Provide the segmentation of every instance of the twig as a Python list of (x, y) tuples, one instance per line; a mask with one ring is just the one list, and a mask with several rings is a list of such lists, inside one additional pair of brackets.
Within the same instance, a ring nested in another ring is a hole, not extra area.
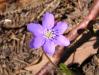
[[(89, 12), (89, 13), (83, 20), (80, 24), (73, 28), (70, 32), (66, 37), (72, 42), (73, 41), (86, 29), (91, 21), (95, 20), (99, 13), (99, 0), (94, 0), (94, 3), (90, 11)], [(56, 51), (53, 57), (54, 61), (53, 59), (53, 63), (58, 64), (62, 55), (64, 51), (64, 47), (62, 46), (58, 46), (56, 49)], [(48, 71), (51, 69), (53, 69), (53, 65), (49, 62), (47, 62), (46, 65), (42, 66), (44, 67), (35, 75), (47, 75)]]

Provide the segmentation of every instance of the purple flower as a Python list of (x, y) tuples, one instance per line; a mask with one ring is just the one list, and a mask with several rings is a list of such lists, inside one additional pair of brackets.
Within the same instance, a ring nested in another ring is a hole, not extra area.
[(62, 35), (64, 32), (68, 27), (68, 25), (64, 22), (58, 22), (54, 27), (55, 21), (54, 23), (54, 18), (53, 14), (47, 12), (47, 13), (44, 14), (42, 20), (42, 25), (34, 23), (31, 23), (27, 25), (27, 29), (34, 34), (34, 39), (33, 37), (30, 43), (30, 47), (32, 48), (36, 48), (34, 49), (41, 47), (42, 46), (45, 52), (49, 55), (53, 55), (55, 51), (55, 47), (58, 45), (64, 46), (68, 46), (70, 43), (70, 41)]

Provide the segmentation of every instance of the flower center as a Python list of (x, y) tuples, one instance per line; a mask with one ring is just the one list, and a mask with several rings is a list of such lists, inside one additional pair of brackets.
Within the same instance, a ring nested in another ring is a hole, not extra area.
[(52, 38), (54, 35), (52, 31), (51, 30), (47, 30), (45, 33), (45, 36), (48, 38)]

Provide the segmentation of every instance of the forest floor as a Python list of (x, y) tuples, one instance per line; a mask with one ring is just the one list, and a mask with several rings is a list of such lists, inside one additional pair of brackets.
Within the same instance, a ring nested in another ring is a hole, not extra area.
[[(69, 31), (76, 25), (83, 20), (83, 19), (88, 13), (93, 2), (93, 0), (58, 0), (55, 2), (54, 2), (55, 0), (33, 0), (30, 2), (26, 0), (8, 0), (8, 2), (0, 3), (0, 43), (0, 75), (34, 75), (35, 69), (34, 71), (30, 71), (25, 69), (23, 69), (32, 63), (32, 65), (38, 64), (41, 61), (39, 60), (42, 56), (42, 52), (41, 49), (36, 50), (32, 49), (29, 48), (29, 42), (31, 38), (31, 33), (27, 31), (27, 27), (26, 25), (30, 22), (41, 22), (41, 18), (44, 12), (52, 12), (55, 16), (56, 21), (62, 21), (64, 20), (68, 22), (69, 26), (69, 27), (66, 33)], [(76, 45), (74, 44), (69, 50), (73, 49), (78, 50), (82, 50), (87, 49), (97, 50), (98, 52), (95, 53), (89, 57), (83, 62), (80, 65), (80, 66), (76, 64), (72, 64), (72, 65), (68, 67), (74, 72), (75, 72), (75, 75), (99, 75), (99, 36), (99, 30), (98, 30), (97, 31), (97, 26), (99, 23), (99, 19), (98, 22), (94, 23), (94, 28), (95, 32), (93, 32), (89, 31), (86, 35), (86, 37), (81, 40), (80, 39), (80, 43), (76, 43)], [(90, 40), (91, 38), (95, 38), (91, 40)], [(80, 59), (80, 56), (77, 58)], [(99, 29), (99, 26), (98, 26), (98, 29)], [(87, 32), (86, 30), (85, 34)], [(38, 68), (39, 67), (35, 68), (38, 69)], [(64, 59), (61, 61), (62, 62)], [(96, 31), (95, 29), (96, 28)]]

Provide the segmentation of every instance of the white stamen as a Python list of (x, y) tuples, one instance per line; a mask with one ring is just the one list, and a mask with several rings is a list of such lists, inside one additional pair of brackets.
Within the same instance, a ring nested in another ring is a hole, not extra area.
[(45, 35), (45, 37), (49, 38), (49, 39), (54, 37), (56, 35), (54, 34), (53, 33), (51, 30), (47, 30), (44, 35)]

